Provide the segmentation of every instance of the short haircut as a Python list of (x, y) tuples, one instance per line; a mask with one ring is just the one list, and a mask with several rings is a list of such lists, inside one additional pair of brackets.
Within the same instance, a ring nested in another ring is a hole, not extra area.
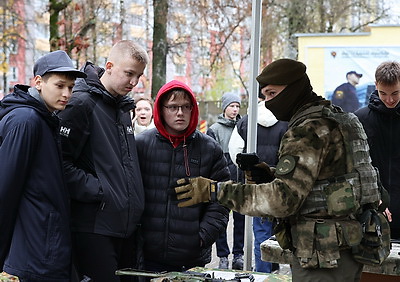
[(124, 57), (120, 54), (126, 55), (130, 55), (133, 59), (134, 57), (138, 62), (148, 64), (149, 60), (149, 57), (146, 51), (142, 46), (135, 42), (130, 40), (122, 40), (118, 42), (112, 47), (112, 48), (109, 55), (109, 59), (110, 61), (115, 60), (119, 58), (123, 58)]
[(385, 61), (378, 66), (375, 72), (375, 80), (377, 84), (389, 85), (393, 85), (398, 83), (399, 81), (400, 83), (400, 63), (395, 61)]

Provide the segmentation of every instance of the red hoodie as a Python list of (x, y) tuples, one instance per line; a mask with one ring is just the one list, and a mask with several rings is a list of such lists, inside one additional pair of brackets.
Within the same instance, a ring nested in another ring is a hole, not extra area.
[[(194, 94), (191, 89), (187, 85), (182, 82), (176, 80), (172, 80), (163, 86), (158, 92), (154, 105), (154, 113), (153, 111), (154, 119), (154, 123), (157, 129), (165, 138), (169, 139), (174, 147), (177, 147), (182, 141), (185, 143), (187, 137), (189, 136), (196, 130), (198, 122), (199, 111), (196, 99)], [(191, 116), (189, 124), (184, 133), (180, 135), (175, 135), (169, 134), (166, 130), (164, 125), (164, 121), (161, 114), (163, 105), (159, 102), (161, 97), (169, 92), (174, 89), (183, 89), (187, 93), (188, 93), (192, 102), (193, 108), (191, 112)]]

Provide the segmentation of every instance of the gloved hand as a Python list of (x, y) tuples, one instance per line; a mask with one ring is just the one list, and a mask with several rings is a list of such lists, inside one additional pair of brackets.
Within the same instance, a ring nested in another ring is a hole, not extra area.
[(253, 166), (252, 170), (248, 170), (244, 171), (245, 175), (246, 183), (249, 184), (254, 184), (267, 183), (272, 181), (275, 177), (270, 168), (264, 161)]
[(194, 205), (200, 203), (204, 202), (208, 202), (212, 200), (215, 201), (217, 189), (216, 190), (217, 182), (211, 180), (203, 177), (196, 177), (194, 178), (186, 178), (180, 179), (176, 182), (179, 186), (175, 188), (175, 192), (178, 200), (187, 199), (178, 203), (178, 207), (186, 207)]

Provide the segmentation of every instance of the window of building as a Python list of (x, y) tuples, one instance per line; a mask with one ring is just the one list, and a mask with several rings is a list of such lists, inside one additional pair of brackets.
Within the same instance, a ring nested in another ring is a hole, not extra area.
[(11, 81), (16, 81), (18, 76), (17, 77), (18, 71), (16, 67), (10, 67), (10, 73), (9, 71), (10, 77), (9, 76), (10, 80)]

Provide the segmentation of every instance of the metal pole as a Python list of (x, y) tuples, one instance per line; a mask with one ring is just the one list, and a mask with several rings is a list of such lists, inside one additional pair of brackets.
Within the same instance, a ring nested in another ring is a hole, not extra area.
[[(260, 40), (262, 0), (252, 0), (252, 21), (251, 28), (252, 26), (251, 37), (251, 63), (250, 86), (250, 91), (248, 111), (248, 121), (247, 144), (247, 153), (256, 152), (257, 120), (257, 112), (258, 84), (255, 77), (259, 74), (260, 51)], [(244, 270), (252, 270), (253, 235), (252, 228), (252, 217), (246, 216), (245, 219), (245, 259)]]

